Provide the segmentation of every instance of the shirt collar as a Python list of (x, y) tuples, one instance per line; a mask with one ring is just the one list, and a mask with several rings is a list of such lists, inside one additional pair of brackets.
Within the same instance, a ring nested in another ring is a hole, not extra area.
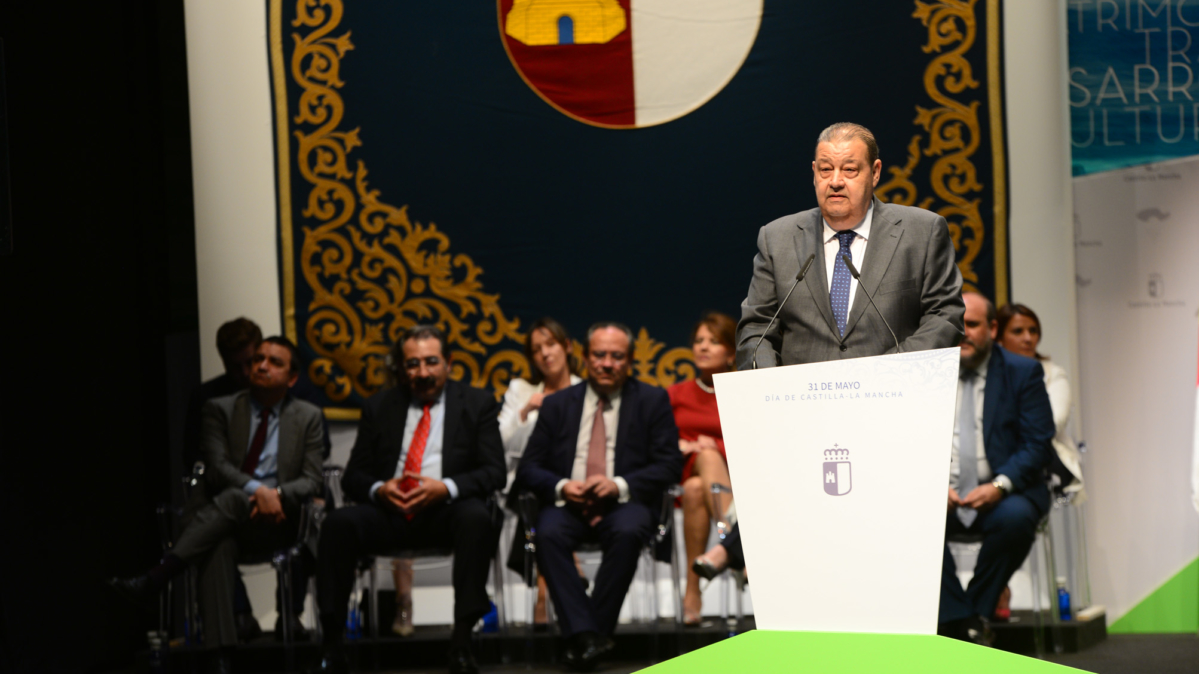
[[(275, 404), (275, 405), (271, 407), (272, 417), (278, 420), (284, 402), (288, 396), (286, 395)], [(250, 398), (251, 406), (256, 417), (261, 414), (262, 407), (255, 398), (251, 394)]]
[[(431, 404), (431, 407), (436, 407), (444, 404), (446, 393), (446, 387), (443, 388), (437, 399)], [(423, 408), (423, 403), (419, 398), (413, 397), (410, 404), (410, 407), (419, 409)]]
[[(589, 380), (587, 383), (587, 396), (593, 399), (597, 399), (601, 396), (593, 387)], [(618, 389), (606, 396), (609, 402), (614, 402), (620, 399), (622, 389)]]
[(993, 343), (991, 348), (986, 356), (973, 370), (976, 377), (982, 380), (985, 380), (990, 360), (992, 356), (995, 347)]
[[(866, 214), (861, 222), (851, 230), (864, 240), (869, 240), (873, 211), (873, 200), (872, 198)], [(833, 240), (839, 232), (832, 229), (827, 220), (822, 217), (824, 236), (824, 242), (827, 243)]]

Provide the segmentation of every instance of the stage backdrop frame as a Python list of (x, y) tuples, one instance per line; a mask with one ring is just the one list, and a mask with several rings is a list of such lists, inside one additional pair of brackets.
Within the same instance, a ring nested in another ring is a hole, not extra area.
[[(348, 123), (355, 116), (344, 95), (349, 80), (342, 78), (348, 53), (356, 48), (349, 25), (343, 0), (267, 0), (268, 41), (275, 133), (281, 308), (285, 334), (300, 346), (307, 377), (320, 389), (329, 419), (356, 420), (362, 401), (386, 385), (386, 353), (402, 330), (418, 322), (436, 322), (448, 332), (453, 356), (452, 378), (491, 388), (501, 397), (511, 378), (527, 376), (530, 367), (522, 352), (522, 320), (537, 317), (528, 311), (504, 310), (496, 287), (484, 288), (479, 257), (489, 254), (487, 241), (469, 235), (467, 247), (451, 247), (450, 233), (409, 216), (409, 206), (394, 206), (383, 198), (400, 187), (381, 179), (382, 188), (369, 181), (362, 136), (380, 131)], [(885, 201), (925, 207), (946, 216), (967, 289), (979, 289), (1001, 305), (1008, 299), (1007, 176), (1003, 96), (1001, 0), (914, 0), (908, 18), (919, 36), (905, 53), (922, 55), (919, 98), (912, 109), (887, 114), (911, 120), (906, 134), (882, 136), (884, 173), (876, 194)], [(667, 326), (635, 322), (634, 367), (639, 380), (664, 386), (696, 376), (680, 320)], [(749, 281), (754, 230), (772, 218), (799, 210), (792, 195), (769, 204), (772, 217), (756, 217), (736, 234), (743, 244), (725, 264), (736, 268), (736, 290), (742, 297)], [(734, 92), (746, 70), (763, 67), (756, 43), (740, 73), (699, 111), (655, 128), (671, 127), (716, 111), (714, 106), (746, 93), (745, 86)], [(804, 187), (811, 140), (818, 128), (804, 129), (797, 144), (797, 171), (792, 181), (804, 199), (815, 199)], [(760, 32), (786, 30), (793, 6), (766, 0)], [(513, 68), (510, 82), (488, 82), (488, 87), (522, 86), (527, 105), (545, 107), (544, 125), (550, 114), (572, 125), (527, 88)], [(615, 130), (590, 128), (592, 134), (654, 133), (654, 129)], [(688, 261), (671, 260), (664, 252), (660, 258), (686, 272)], [(387, 151), (370, 159), (375, 165), (391, 162)], [(498, 39), (493, 50), (511, 68)], [(567, 326), (578, 335), (586, 326), (577, 320)], [(520, 303), (519, 295), (504, 291), (508, 303)], [(517, 111), (525, 115), (542, 114), (531, 107)], [(577, 248), (563, 247), (565, 255), (578, 254)], [(718, 307), (736, 315), (736, 305)], [(702, 304), (687, 312), (698, 318)], [(887, 163), (903, 153), (902, 163)]]

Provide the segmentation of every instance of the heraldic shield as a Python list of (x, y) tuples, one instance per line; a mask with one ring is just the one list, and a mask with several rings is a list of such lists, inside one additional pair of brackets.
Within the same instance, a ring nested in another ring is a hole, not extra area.
[(664, 123), (683, 116), (705, 104), (725, 87), (740, 69), (755, 42), (762, 15), (763, 0), (497, 0), (501, 37), (510, 59), (526, 83), (547, 103), (576, 121), (609, 128), (639, 128)]
[(849, 450), (840, 448), (824, 450), (823, 475), (824, 490), (828, 495), (839, 496), (849, 493), (852, 488), (851, 464), (849, 460)]

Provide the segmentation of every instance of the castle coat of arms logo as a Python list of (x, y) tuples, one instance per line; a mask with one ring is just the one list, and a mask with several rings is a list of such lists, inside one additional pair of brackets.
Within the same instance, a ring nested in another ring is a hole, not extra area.
[(834, 496), (841, 496), (850, 492), (852, 488), (852, 475), (848, 449), (840, 448), (834, 443), (834, 448), (824, 450), (823, 474), (824, 491), (828, 494)]
[(507, 53), (524, 80), (542, 99), (561, 112), (583, 123), (612, 128), (636, 128), (661, 124), (683, 116), (705, 104), (725, 87), (742, 65), (754, 43), (761, 20), (763, 0), (497, 0), (500, 31)]

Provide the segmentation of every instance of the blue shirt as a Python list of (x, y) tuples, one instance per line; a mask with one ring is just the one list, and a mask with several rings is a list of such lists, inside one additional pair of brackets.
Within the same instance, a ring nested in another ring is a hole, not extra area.
[[(442, 479), (442, 448), (444, 436), (445, 412), (445, 389), (430, 407), (430, 427), (423, 454), (421, 466), (419, 471), (422, 476), (440, 480), (446, 485), (451, 501), (457, 497), (458, 489), (455, 482), (450, 478)], [(410, 403), (407, 413), (402, 440), (401, 451), (393, 477), (402, 477), (412, 440), (423, 413), (423, 402), (415, 399)], [(385, 482), (378, 481), (370, 487), (369, 494), (374, 500), (376, 492)]]
[[(264, 486), (274, 488), (278, 486), (278, 450), (279, 420), (283, 401), (282, 399), (271, 408), (271, 413), (267, 422), (267, 428), (265, 440), (258, 465), (251, 474), (251, 479), (243, 486), (243, 490), (249, 495), (253, 495), (259, 487)], [(247, 455), (261, 421), (262, 406), (251, 397), (250, 400), (252, 412)]]

